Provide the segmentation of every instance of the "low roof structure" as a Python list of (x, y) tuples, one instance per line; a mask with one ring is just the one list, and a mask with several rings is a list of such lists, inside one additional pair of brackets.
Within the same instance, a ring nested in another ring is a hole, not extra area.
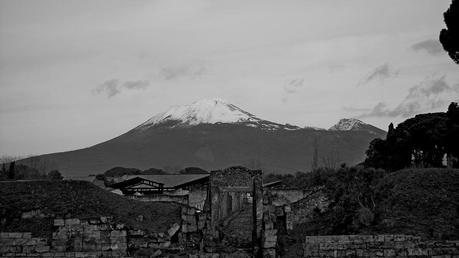
[(182, 188), (196, 184), (201, 184), (209, 182), (209, 174), (162, 174), (160, 175), (135, 175), (123, 176), (119, 182), (110, 187), (116, 188), (127, 185), (133, 184), (139, 178), (147, 180), (155, 183), (162, 184), (164, 190), (171, 189), (177, 189)]
[(137, 176), (124, 180), (114, 184), (113, 183), (110, 187), (117, 189), (120, 189), (123, 193), (123, 194), (146, 193), (163, 193), (164, 188), (162, 183), (157, 182), (150, 180)]

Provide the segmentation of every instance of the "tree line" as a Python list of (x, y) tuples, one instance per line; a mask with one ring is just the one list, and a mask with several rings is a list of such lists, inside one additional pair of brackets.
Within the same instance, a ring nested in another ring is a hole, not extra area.
[(17, 158), (4, 156), (0, 158), (1, 169), (0, 172), (0, 181), (11, 180), (62, 180), (63, 177), (59, 171), (55, 169), (51, 169), (50, 165), (39, 157), (30, 157), (27, 164), (28, 165), (16, 162)]
[(401, 123), (395, 128), (392, 123), (390, 123), (386, 139), (374, 139), (370, 144), (366, 154), (366, 158), (363, 164), (367, 167), (382, 168), (389, 171), (393, 171), (409, 167), (446, 167), (455, 168), (459, 167), (459, 109), (458, 104), (453, 102), (449, 106), (447, 112), (420, 114)]

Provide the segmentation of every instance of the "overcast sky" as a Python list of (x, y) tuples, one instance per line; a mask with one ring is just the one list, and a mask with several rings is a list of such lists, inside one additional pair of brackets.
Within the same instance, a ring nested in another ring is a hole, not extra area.
[(109, 139), (128, 131), (157, 113), (167, 110), (170, 106), (188, 104), (203, 98), (222, 98), (264, 119), (303, 126), (330, 127), (343, 117), (355, 117), (384, 129), (391, 122), (398, 123), (418, 113), (446, 110), (450, 101), (459, 101), (459, 67), (445, 54), (437, 40), (439, 32), (444, 26), (442, 15), (452, 0), (365, 0), (237, 1), (194, 0), (134, 1), (42, 1), (0, 0), (0, 155), (28, 155), (70, 150), (89, 146)]

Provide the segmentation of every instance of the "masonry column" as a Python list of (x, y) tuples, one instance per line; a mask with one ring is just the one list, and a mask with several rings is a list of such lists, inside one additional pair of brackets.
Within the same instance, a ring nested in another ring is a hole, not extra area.
[(261, 236), (262, 230), (263, 208), (263, 198), (262, 175), (261, 171), (254, 171), (253, 178), (253, 230), (252, 235), (253, 253), (254, 257), (259, 257), (262, 255), (261, 250)]

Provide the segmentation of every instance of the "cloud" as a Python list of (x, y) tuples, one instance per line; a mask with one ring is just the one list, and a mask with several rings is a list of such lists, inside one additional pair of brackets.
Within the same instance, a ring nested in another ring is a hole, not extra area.
[(105, 94), (110, 98), (120, 93), (125, 90), (136, 90), (143, 89), (147, 88), (150, 84), (149, 81), (145, 80), (131, 81), (120, 82), (120, 81), (116, 79), (112, 79), (104, 82), (94, 89), (93, 88), (93, 93), (96, 94)]
[(421, 83), (410, 88), (407, 95), (395, 108), (391, 109), (383, 102), (377, 103), (370, 112), (361, 115), (360, 117), (396, 117), (400, 116), (405, 118), (410, 117), (416, 114), (444, 110), (450, 102), (457, 101), (459, 100), (459, 85), (451, 86), (445, 80), (445, 76), (433, 79), (427, 79), (422, 82)]
[(286, 85), (284, 87), (285, 92), (291, 94), (295, 93), (301, 88), (304, 86), (304, 78), (299, 78), (301, 79), (294, 79), (292, 80)]
[(428, 39), (430, 40), (419, 41), (421, 42), (416, 43), (411, 46), (411, 49), (417, 52), (421, 51), (425, 51), (429, 54), (434, 55), (438, 55), (444, 52), (442, 46), (438, 40)]
[(172, 66), (169, 66), (161, 68), (159, 72), (160, 73), (160, 77), (165, 80), (174, 80), (184, 78), (196, 78), (202, 76), (205, 72), (205, 67), (200, 65), (176, 65)]
[(127, 81), (123, 83), (122, 87), (126, 88), (127, 89), (144, 89), (148, 87), (149, 85), (149, 81), (145, 80), (140, 80), (138, 81)]
[[(298, 90), (304, 86), (304, 78), (297, 78), (299, 79), (294, 79), (288, 82), (283, 88), (285, 93), (288, 94), (294, 94), (299, 91)], [(285, 103), (288, 101), (288, 96), (284, 95), (281, 99), (282, 102)]]
[(359, 85), (366, 84), (372, 81), (376, 80), (383, 81), (388, 78), (397, 76), (399, 72), (398, 70), (394, 70), (388, 63), (386, 63), (377, 67), (368, 74), (359, 84)]

